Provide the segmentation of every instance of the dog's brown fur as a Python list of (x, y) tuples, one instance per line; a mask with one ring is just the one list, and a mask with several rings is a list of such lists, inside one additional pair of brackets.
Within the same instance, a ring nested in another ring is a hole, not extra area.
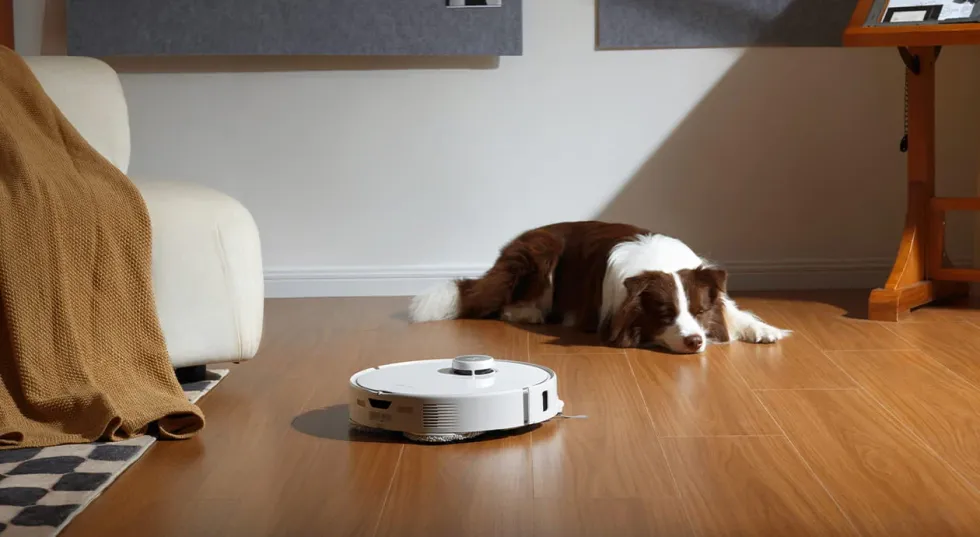
[[(589, 221), (552, 224), (525, 232), (503, 247), (493, 267), (480, 278), (458, 280), (460, 318), (506, 317), (509, 308), (536, 308), (549, 312), (545, 322), (561, 323), (586, 332), (598, 332), (604, 343), (619, 347), (634, 347), (654, 339), (677, 313), (673, 311), (676, 287), (672, 276), (665, 273), (646, 272), (626, 280), (627, 298), (617, 311), (600, 324), (600, 309), (608, 257), (613, 247), (650, 231), (632, 225)], [(687, 291), (691, 312), (706, 330), (709, 340), (728, 341), (720, 297), (725, 291), (727, 275), (723, 269), (702, 267), (677, 273)]]

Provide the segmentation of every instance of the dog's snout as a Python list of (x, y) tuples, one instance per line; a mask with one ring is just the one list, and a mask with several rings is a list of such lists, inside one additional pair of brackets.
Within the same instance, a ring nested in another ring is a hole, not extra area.
[(698, 335), (686, 336), (683, 341), (688, 350), (693, 351), (698, 351), (701, 349), (703, 342), (703, 338)]

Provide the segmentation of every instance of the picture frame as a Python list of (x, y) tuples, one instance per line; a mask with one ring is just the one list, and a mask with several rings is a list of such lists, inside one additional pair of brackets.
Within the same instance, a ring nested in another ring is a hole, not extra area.
[[(980, 3), (976, 0), (934, 0), (930, 1), (906, 0), (874, 0), (864, 25), (866, 27), (925, 26), (980, 22)], [(971, 6), (967, 16), (958, 16), (967, 6)], [(954, 16), (943, 17), (944, 12), (952, 11)]]

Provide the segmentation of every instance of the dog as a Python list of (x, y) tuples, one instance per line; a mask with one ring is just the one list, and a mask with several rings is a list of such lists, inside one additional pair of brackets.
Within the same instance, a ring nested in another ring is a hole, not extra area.
[(524, 232), (501, 249), (494, 265), (480, 278), (453, 280), (430, 288), (412, 299), (409, 314), (414, 323), (454, 319), (479, 319), (494, 318), (514, 323), (559, 324), (585, 332), (597, 333), (603, 345), (621, 348), (653, 346), (679, 354), (702, 353), (709, 343), (724, 343), (736, 340), (757, 343), (775, 343), (792, 332), (769, 325), (755, 315), (740, 308), (727, 292), (728, 272), (702, 258), (680, 240), (631, 225), (593, 221), (555, 223)]

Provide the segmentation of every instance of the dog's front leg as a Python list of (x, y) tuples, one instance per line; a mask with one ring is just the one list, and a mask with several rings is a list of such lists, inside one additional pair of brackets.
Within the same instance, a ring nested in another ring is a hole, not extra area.
[(773, 343), (790, 335), (793, 331), (777, 328), (766, 323), (752, 313), (740, 309), (731, 298), (726, 295), (723, 298), (725, 320), (731, 340), (736, 340), (754, 343)]

